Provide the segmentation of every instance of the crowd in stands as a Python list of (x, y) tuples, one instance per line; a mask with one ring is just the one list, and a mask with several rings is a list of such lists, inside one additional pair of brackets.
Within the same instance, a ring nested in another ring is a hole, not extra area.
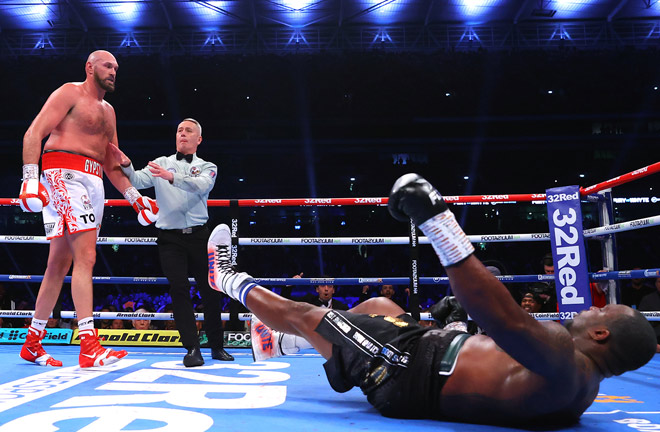
[[(330, 283), (320, 283), (315, 286), (275, 286), (271, 288), (288, 298), (334, 309), (347, 310), (373, 296), (383, 296), (393, 300), (406, 311), (410, 311), (409, 302), (410, 291), (408, 287), (388, 284), (355, 286), (337, 286)], [(95, 299), (95, 310), (101, 312), (172, 312), (171, 298), (167, 293), (156, 295), (138, 288), (133, 290), (123, 289), (121, 294), (110, 294)], [(527, 284), (506, 283), (513, 298), (529, 313), (548, 312), (558, 312), (554, 282), (535, 282)], [(619, 302), (644, 311), (660, 311), (660, 278), (635, 278), (621, 284)], [(177, 330), (173, 320), (145, 320), (99, 319), (96, 326), (101, 329)], [(442, 291), (437, 288), (420, 290), (420, 311), (433, 313), (442, 299), (451, 297), (451, 286)], [(33, 305), (23, 299), (17, 303), (8, 292), (4, 284), (0, 284), (0, 309), (30, 310)], [(602, 307), (607, 303), (607, 282), (591, 283), (593, 306)], [(51, 318), (48, 322), (48, 328), (76, 328), (76, 320)], [(541, 274), (555, 274), (551, 254), (545, 254), (538, 267)], [(484, 261), (492, 275), (499, 276), (509, 273), (500, 261)], [(0, 319), (0, 327), (29, 327), (29, 319)], [(247, 311), (239, 305), (225, 297), (222, 311), (231, 313)], [(196, 312), (203, 313), (203, 306), (194, 286), (190, 292)], [(234, 320), (223, 322), (227, 330), (245, 330), (245, 323)], [(71, 297), (64, 293), (60, 310), (72, 310)], [(660, 322), (653, 323), (660, 345)], [(424, 325), (445, 325), (444, 321), (425, 321)], [(203, 338), (203, 321), (197, 321), (198, 329)], [(467, 326), (474, 332), (479, 332), (478, 325)], [(301, 272), (291, 277), (300, 278), (305, 274)], [(318, 279), (332, 279), (328, 275)]]

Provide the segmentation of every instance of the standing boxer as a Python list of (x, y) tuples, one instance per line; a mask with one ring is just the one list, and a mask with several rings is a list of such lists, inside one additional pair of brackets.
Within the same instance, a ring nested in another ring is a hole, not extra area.
[[(81, 367), (110, 365), (127, 355), (126, 351), (105, 350), (99, 343), (92, 315), (93, 301), (92, 273), (96, 257), (96, 241), (103, 214), (104, 205), (103, 170), (115, 187), (122, 192), (139, 214), (138, 219), (144, 224), (155, 221), (158, 211), (154, 201), (141, 196), (124, 175), (113, 158), (105, 158), (108, 146), (118, 146), (114, 108), (104, 100), (105, 93), (114, 91), (118, 64), (113, 55), (106, 51), (96, 51), (90, 54), (85, 64), (85, 82), (66, 83), (52, 93), (26, 132), (23, 142), (23, 181), (19, 198), (21, 207), (26, 212), (43, 212), (46, 237), (50, 242), (48, 262), (36, 301), (35, 312), (20, 354), (23, 359), (45, 366), (61, 366), (62, 362), (55, 359), (46, 353), (40, 342), (46, 334), (45, 326), (59, 296), (65, 276), (73, 264), (71, 290), (79, 324), (80, 346), (79, 363)], [(40, 183), (38, 165), (42, 148), (42, 140), (48, 136), (41, 161), (43, 170)]]

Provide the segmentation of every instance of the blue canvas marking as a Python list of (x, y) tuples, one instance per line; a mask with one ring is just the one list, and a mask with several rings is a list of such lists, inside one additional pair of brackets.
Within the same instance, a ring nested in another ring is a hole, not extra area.
[[(77, 366), (78, 346), (47, 346), (49, 353), (64, 362), (64, 368), (41, 367), (22, 361), (18, 356), (20, 345), (0, 345), (0, 402), (19, 397), (15, 392), (33, 397), (0, 412), (0, 432), (23, 432), (30, 430), (78, 431), (86, 427), (105, 432), (150, 430), (195, 432), (209, 430), (246, 432), (253, 430), (268, 432), (326, 430), (400, 432), (434, 431), (447, 432), (464, 431), (491, 432), (515, 429), (424, 420), (403, 420), (384, 418), (369, 405), (359, 389), (340, 394), (333, 391), (327, 383), (322, 367), (324, 360), (311, 349), (298, 354), (255, 364), (248, 349), (229, 350), (237, 359), (234, 363), (211, 360), (209, 350), (202, 350), (206, 363), (203, 367), (186, 369), (181, 365), (183, 350), (178, 348), (126, 347), (130, 354), (111, 369), (80, 370)], [(583, 416), (579, 424), (562, 430), (586, 432), (617, 432), (660, 429), (660, 404), (657, 393), (660, 382), (660, 356), (656, 355), (650, 363), (639, 370), (603, 381), (598, 399)]]

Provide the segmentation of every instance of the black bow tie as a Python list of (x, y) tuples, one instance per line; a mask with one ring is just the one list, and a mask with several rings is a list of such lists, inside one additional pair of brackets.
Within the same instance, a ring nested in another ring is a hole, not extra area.
[(185, 159), (188, 163), (191, 163), (193, 159), (193, 154), (186, 155), (179, 152), (177, 152), (176, 155), (176, 159), (179, 160)]

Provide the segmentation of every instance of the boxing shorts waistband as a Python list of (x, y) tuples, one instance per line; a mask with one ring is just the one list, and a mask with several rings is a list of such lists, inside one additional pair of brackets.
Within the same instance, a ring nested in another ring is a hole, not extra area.
[(440, 362), (439, 375), (450, 375), (453, 373), (460, 350), (465, 342), (472, 334), (461, 332), (454, 337), (445, 352)]
[(194, 226), (181, 229), (159, 229), (162, 231), (171, 233), (182, 234), (192, 234), (201, 230), (207, 227), (207, 223), (202, 225)]
[(56, 151), (46, 151), (42, 157), (42, 170), (53, 169), (67, 169), (81, 172), (103, 178), (103, 164), (94, 159), (86, 156), (70, 152)]

